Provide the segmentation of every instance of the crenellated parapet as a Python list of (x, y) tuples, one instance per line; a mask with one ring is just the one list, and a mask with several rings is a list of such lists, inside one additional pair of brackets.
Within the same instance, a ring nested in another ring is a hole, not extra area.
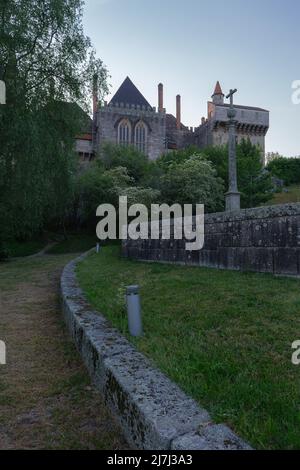
[(106, 114), (111, 116), (120, 115), (128, 117), (136, 118), (137, 116), (141, 118), (147, 119), (166, 120), (166, 110), (159, 111), (154, 107), (124, 103), (111, 103), (109, 104), (105, 104), (98, 108), (98, 114), (102, 115)]
[[(268, 126), (260, 124), (250, 123), (250, 124), (237, 121), (236, 124), (236, 130), (238, 133), (256, 135), (266, 136), (267, 133), (269, 128)], [(215, 131), (222, 130), (227, 130), (228, 126), (228, 122), (220, 121), (213, 121), (212, 126), (212, 130)]]
[(133, 113), (140, 112), (144, 112), (152, 114), (156, 114), (160, 115), (162, 114), (166, 114), (166, 110), (164, 108), (160, 111), (157, 110), (156, 107), (134, 104), (125, 103), (121, 103), (115, 102), (117, 103), (108, 103), (110, 104), (105, 103), (104, 105), (99, 108), (99, 110), (103, 110), (112, 111), (112, 112), (116, 109), (129, 111)]

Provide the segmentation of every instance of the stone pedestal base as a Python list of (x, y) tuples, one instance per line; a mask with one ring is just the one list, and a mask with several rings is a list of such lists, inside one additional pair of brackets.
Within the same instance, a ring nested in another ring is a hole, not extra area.
[(233, 211), (240, 210), (240, 193), (238, 192), (229, 192), (225, 194), (226, 207), (226, 211)]

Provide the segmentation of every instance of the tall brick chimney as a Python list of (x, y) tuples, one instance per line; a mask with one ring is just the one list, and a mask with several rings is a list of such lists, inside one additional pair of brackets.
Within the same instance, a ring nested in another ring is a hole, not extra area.
[(159, 83), (158, 88), (158, 110), (159, 112), (163, 112), (163, 84), (161, 83)]
[(176, 97), (176, 127), (179, 131), (181, 128), (181, 97), (182, 96), (178, 95)]
[(98, 107), (98, 76), (95, 74), (93, 77), (93, 117), (95, 117)]

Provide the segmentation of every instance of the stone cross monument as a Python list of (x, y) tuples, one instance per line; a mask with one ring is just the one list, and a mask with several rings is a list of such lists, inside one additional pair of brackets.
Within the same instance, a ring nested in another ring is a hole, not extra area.
[(231, 92), (226, 96), (227, 99), (230, 98), (230, 107), (228, 110), (227, 115), (229, 119), (229, 142), (228, 165), (229, 187), (228, 191), (225, 196), (226, 200), (226, 211), (240, 210), (240, 193), (238, 192), (237, 181), (237, 173), (236, 150), (236, 135), (235, 131), (236, 125), (235, 117), (236, 115), (236, 111), (233, 105), (233, 95), (237, 92), (237, 88), (229, 91)]

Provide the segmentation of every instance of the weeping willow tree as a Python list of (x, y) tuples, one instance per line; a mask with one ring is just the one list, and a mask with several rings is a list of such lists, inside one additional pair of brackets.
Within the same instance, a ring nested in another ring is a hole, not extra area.
[(93, 77), (97, 74), (98, 92), (100, 100), (107, 91), (107, 71), (101, 60), (97, 59), (89, 38), (83, 33), (82, 18), (84, 2), (80, 0), (0, 0), (0, 79), (5, 80), (7, 93), (7, 104), (0, 106), (0, 240), (5, 240), (10, 237), (26, 238), (32, 236), (44, 228), (48, 220), (55, 220), (62, 224), (71, 200), (75, 168), (74, 137), (82, 128), (82, 108), (88, 113), (91, 94)]

